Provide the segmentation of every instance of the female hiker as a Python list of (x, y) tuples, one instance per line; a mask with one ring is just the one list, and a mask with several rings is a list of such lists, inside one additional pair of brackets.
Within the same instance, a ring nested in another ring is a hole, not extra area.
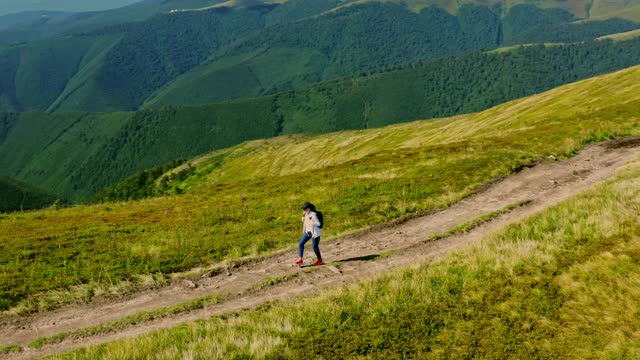
[(303, 206), (303, 215), (302, 219), (303, 223), (303, 235), (299, 243), (299, 259), (294, 263), (297, 265), (301, 265), (304, 263), (303, 259), (304, 247), (308, 240), (312, 238), (313, 249), (317, 258), (317, 259), (313, 265), (318, 266), (323, 265), (323, 262), (319, 248), (319, 244), (321, 235), (322, 222), (319, 218), (314, 205), (306, 201)]

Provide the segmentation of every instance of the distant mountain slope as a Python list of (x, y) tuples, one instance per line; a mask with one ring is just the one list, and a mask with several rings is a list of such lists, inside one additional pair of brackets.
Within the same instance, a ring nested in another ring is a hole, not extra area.
[(614, 1), (610, 0), (593, 0), (593, 2), (589, 9), (589, 18), (594, 19), (614, 18), (615, 17), (636, 21), (640, 21), (640, 3), (636, 0), (618, 0)]
[(127, 113), (88, 114), (78, 113), (61, 113), (57, 114), (37, 113), (0, 113), (0, 177), (10, 177), (36, 186), (66, 199), (73, 196), (65, 196), (61, 194), (71, 194), (80, 190), (67, 183), (70, 175), (81, 170), (87, 158), (99, 151), (102, 146), (113, 139), (132, 115)]
[[(457, 17), (435, 7), (429, 8), (417, 14), (397, 5), (373, 3), (354, 6), (301, 21), (273, 26), (252, 36), (228, 49), (213, 62), (191, 72), (150, 101), (150, 105), (167, 104), (186, 104), (190, 98), (202, 103), (245, 97), (249, 97), (289, 90), (316, 82), (420, 60), (459, 54), (473, 50), (497, 47), (499, 35), (499, 16), (484, 7), (465, 7)], [(237, 79), (226, 86), (219, 85), (229, 79)]]
[(130, 5), (110, 10), (74, 13), (64, 13), (45, 11), (34, 11), (0, 16), (0, 39), (0, 45), (6, 45), (42, 39), (57, 35), (91, 31), (114, 25), (133, 22), (144, 21), (162, 13), (166, 13), (182, 6), (189, 6), (199, 7), (218, 3), (224, 0), (143, 0)]
[[(363, 131), (345, 131), (326, 135), (293, 136), (247, 142), (232, 148), (220, 150), (189, 161), (195, 167), (189, 176), (177, 181), (184, 191), (197, 193), (210, 191), (214, 184), (233, 184), (248, 181), (257, 181), (271, 177), (288, 177), (323, 169), (328, 172), (364, 158), (367, 164), (374, 164), (379, 157), (383, 161), (393, 161), (379, 154), (386, 152), (398, 153), (425, 146), (439, 147), (454, 143), (467, 150), (459, 150), (468, 154), (474, 153), (473, 139), (488, 138), (495, 136), (510, 136), (523, 142), (537, 142), (537, 137), (527, 138), (527, 134), (531, 131), (564, 143), (570, 147), (576, 143), (563, 137), (566, 130), (561, 129), (566, 120), (580, 125), (575, 129), (585, 136), (584, 143), (600, 141), (614, 135), (616, 131), (604, 130), (608, 126), (616, 127), (626, 123), (627, 129), (623, 133), (629, 135), (640, 134), (640, 125), (635, 114), (640, 102), (640, 65), (626, 69), (559, 87), (552, 90), (499, 105), (481, 112), (424, 122), (419, 121)], [(370, 173), (371, 169), (356, 163), (362, 173)], [(593, 128), (585, 124), (594, 121), (600, 126)], [(174, 173), (186, 167), (181, 166), (166, 174)], [(387, 179), (379, 172), (380, 178), (370, 177), (381, 181)], [(395, 172), (391, 169), (380, 167), (381, 171)], [(405, 172), (395, 176), (408, 176)], [(399, 164), (404, 160), (396, 159)]]
[(640, 60), (640, 39), (622, 42), (600, 41), (582, 44), (547, 47), (532, 46), (496, 54), (473, 54), (457, 59), (448, 59), (416, 64), (391, 71), (327, 82), (301, 90), (277, 95), (194, 107), (175, 107), (126, 113), (89, 114), (81, 113), (29, 113), (4, 115), (9, 126), (0, 141), (0, 176), (9, 176), (44, 187), (66, 198), (80, 200), (132, 174), (180, 158), (188, 158), (211, 150), (234, 145), (246, 140), (298, 133), (314, 133), (348, 129), (372, 128), (415, 119), (446, 116), (482, 110), (505, 101), (539, 92), (572, 81), (637, 64)]
[(571, 13), (557, 9), (542, 10), (532, 5), (516, 5), (502, 18), (487, 7), (465, 6), (458, 9), (457, 17), (435, 7), (426, 8), (419, 13), (408, 12), (401, 6), (375, 3), (349, 7), (339, 11), (297, 22), (270, 27), (227, 48), (222, 54), (199, 66), (165, 86), (147, 100), (145, 107), (184, 104), (199, 104), (246, 97), (253, 97), (295, 89), (316, 82), (411, 62), (459, 54), (474, 50), (495, 48), (507, 44), (515, 44), (584, 41), (608, 34), (637, 29), (640, 25), (626, 20), (614, 19), (573, 24), (575, 18)]
[[(462, 54), (470, 51), (495, 48), (507, 44), (551, 42), (576, 42), (637, 29), (640, 24), (627, 20), (604, 18), (600, 21), (575, 22), (582, 15), (564, 9), (568, 3), (543, 1), (536, 3), (544, 8), (513, 1), (500, 8), (493, 3), (457, 2), (453, 10), (443, 2), (444, 9), (435, 6), (423, 7), (433, 2), (366, 2), (291, 0), (284, 3), (253, 1), (223, 3), (230, 6), (210, 6), (221, 2), (200, 0), (176, 1), (149, 0), (116, 10), (76, 15), (56, 21), (50, 19), (39, 32), (59, 35), (53, 39), (0, 49), (0, 61), (3, 65), (0, 92), (0, 110), (108, 111), (126, 110), (175, 104), (197, 104), (260, 96), (296, 89), (318, 82), (424, 60)], [(72, 64), (47, 64), (51, 45), (57, 42), (72, 50)], [(45, 84), (35, 84), (11, 77), (14, 73), (33, 74), (56, 74), (50, 90)], [(31, 50), (27, 62), (17, 61), (28, 57), (15, 54)], [(107, 41), (92, 50), (87, 45)], [(190, 8), (200, 11), (181, 11)]]
[(104, 10), (120, 7), (134, 3), (140, 0), (94, 0), (90, 1), (82, 0), (39, 0), (35, 1), (31, 0), (3, 0), (0, 4), (0, 15), (28, 11), (39, 11), (43, 10), (52, 11), (80, 12)]
[[(64, 19), (73, 15), (71, 13), (47, 11), (31, 11), (27, 12), (23, 12), (15, 14), (4, 15), (0, 15), (0, 33), (7, 31), (15, 33), (25, 28), (35, 26), (40, 22), (53, 21), (58, 21), (58, 19)], [(11, 39), (7, 39), (8, 42)]]
[[(336, 7), (341, 7), (373, 2), (381, 2), (392, 3), (404, 6), (415, 12), (419, 12), (425, 8), (432, 6), (437, 6), (444, 9), (452, 14), (456, 14), (460, 8), (469, 5), (479, 5), (492, 7), (506, 13), (513, 7), (524, 4), (530, 4), (542, 8), (555, 8), (567, 11), (579, 18), (584, 18), (586, 19), (595, 17), (608, 18), (613, 17), (640, 4), (639, 0), (621, 0), (619, 1), (607, 0), (497, 0), (386, 0), (339, 0)], [(227, 6), (235, 6), (243, 1), (231, 0), (224, 3)], [(275, 2), (282, 2), (287, 3), (296, 2), (296, 0), (276, 0)]]
[(55, 197), (40, 190), (35, 189), (25, 184), (12, 179), (0, 177), (0, 213), (6, 212), (38, 209), (52, 205), (56, 199)]

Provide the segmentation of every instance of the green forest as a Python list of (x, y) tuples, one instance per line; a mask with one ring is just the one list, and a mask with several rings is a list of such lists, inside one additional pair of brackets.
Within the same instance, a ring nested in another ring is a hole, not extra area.
[[(418, 119), (426, 119), (479, 111), (510, 100), (533, 94), (567, 83), (624, 68), (640, 63), (640, 39), (623, 42), (599, 41), (563, 46), (528, 46), (501, 53), (477, 53), (458, 58), (426, 62), (360, 77), (327, 82), (306, 89), (271, 96), (196, 107), (174, 107), (157, 110), (146, 110), (136, 113), (117, 135), (86, 162), (80, 171), (73, 173), (70, 182), (75, 190), (87, 196), (121, 179), (153, 166), (165, 163), (179, 157), (188, 158), (215, 149), (227, 147), (246, 140), (301, 133), (318, 133), (349, 129), (365, 129)], [(138, 198), (140, 194), (164, 194), (163, 189), (153, 188), (161, 173), (153, 172), (144, 174), (144, 186), (138, 187), (140, 174), (116, 185), (107, 192), (106, 199)]]
[[(250, 35), (222, 49), (208, 60), (149, 96), (145, 106), (186, 105), (201, 104), (274, 94), (297, 89), (319, 82), (426, 60), (450, 57), (484, 49), (493, 49), (503, 45), (558, 42), (576, 42), (590, 40), (602, 35), (637, 29), (639, 24), (626, 20), (612, 19), (574, 24), (575, 16), (564, 10), (543, 10), (533, 6), (523, 5), (514, 7), (501, 19), (500, 9), (471, 5), (463, 6), (455, 16), (437, 7), (427, 7), (419, 13), (412, 12), (401, 6), (388, 3), (371, 3), (364, 5), (353, 6), (295, 22), (282, 22)], [(543, 24), (547, 21), (550, 25), (542, 27), (531, 26), (521, 14), (530, 11)], [(560, 18), (556, 13), (564, 14)]]
[[(398, 4), (374, 2), (336, 8), (341, 1), (314, 2), (307, 0), (292, 0), (281, 5), (271, 4), (170, 13), (149, 11), (152, 15), (142, 16), (142, 5), (132, 5), (130, 22), (118, 9), (109, 18), (95, 18), (92, 27), (80, 21), (76, 26), (54, 31), (45, 40), (36, 35), (33, 41), (0, 47), (0, 111), (130, 111), (145, 107), (160, 107), (168, 105), (194, 105), (268, 95), (302, 88), (315, 83), (427, 60), (463, 55), (470, 52), (517, 44), (588, 41), (604, 35), (638, 29), (639, 23), (617, 18), (579, 22), (573, 13), (559, 8), (543, 9), (530, 4), (513, 6), (507, 11), (498, 6), (464, 5), (453, 14), (433, 5), (416, 12)], [(54, 16), (50, 21), (65, 23), (71, 20)], [(162, 9), (171, 9), (166, 3)]]
[(38, 209), (53, 205), (62, 204), (60, 201), (53, 196), (42, 191), (34, 188), (28, 185), (12, 179), (6, 178), (0, 178), (0, 213), (4, 212), (21, 211)]

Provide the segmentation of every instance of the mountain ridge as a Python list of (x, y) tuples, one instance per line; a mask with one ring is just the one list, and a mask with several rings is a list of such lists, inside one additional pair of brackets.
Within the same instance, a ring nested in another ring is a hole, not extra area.
[[(192, 92), (207, 94), (210, 102), (267, 95), (303, 87), (317, 82), (417, 61), (462, 54), (466, 52), (512, 44), (539, 42), (577, 42), (637, 29), (640, 24), (625, 20), (610, 19), (575, 23), (575, 15), (559, 8), (545, 9), (519, 3), (501, 18), (490, 7), (474, 5), (461, 6), (455, 16), (437, 7), (427, 7), (416, 13), (409, 11), (402, 3), (372, 2), (361, 3), (327, 14), (326, 10), (341, 2), (334, 0), (309, 6), (309, 0), (291, 0), (280, 5), (270, 4), (222, 11), (218, 8), (197, 12), (165, 13), (174, 6), (169, 2), (151, 18), (137, 18), (136, 22), (117, 23), (80, 32), (61, 33), (58, 37), (0, 49), (0, 61), (5, 69), (3, 78), (10, 79), (17, 73), (64, 73), (66, 69), (19, 63), (15, 58), (56, 52), (57, 43), (78, 42), (78, 52), (87, 41), (99, 41), (106, 36), (116, 39), (100, 59), (59, 81), (65, 90), (56, 92), (63, 95), (51, 100), (38, 92), (48, 89), (22, 90), (32, 85), (16, 80), (0, 86), (0, 110), (11, 111), (50, 110), (61, 111), (92, 111), (133, 110), (143, 107), (169, 105), (180, 101), (181, 94)], [(248, 83), (226, 92), (220, 84), (228, 84), (229, 76), (248, 79)], [(144, 6), (154, 6), (152, 0), (129, 6), (133, 17), (149, 13)], [(286, 71), (273, 71), (284, 59), (292, 64), (303, 64)], [(96, 15), (115, 19), (125, 13), (119, 10)], [(199, 34), (210, 34), (219, 32), (220, 39), (214, 42)], [(506, 27), (503, 35), (496, 34), (496, 26)], [(413, 30), (421, 32), (420, 36), (410, 35)], [(376, 49), (382, 43), (386, 44), (383, 49)], [(410, 32), (404, 24), (412, 24)]]

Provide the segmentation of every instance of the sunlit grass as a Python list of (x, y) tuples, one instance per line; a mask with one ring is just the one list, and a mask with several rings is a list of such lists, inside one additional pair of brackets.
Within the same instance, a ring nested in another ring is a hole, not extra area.
[(509, 205), (502, 209), (490, 212), (468, 222), (461, 224), (446, 232), (445, 233), (437, 234), (431, 237), (434, 241), (435, 240), (441, 239), (449, 236), (458, 234), (465, 233), (478, 227), (504, 214), (508, 213), (517, 208), (523, 206), (527, 205), (532, 201), (526, 200)]
[(22, 351), (22, 347), (18, 345), (3, 345), (1, 346), (0, 347), (0, 355), (13, 353)]
[(76, 337), (86, 337), (104, 334), (138, 324), (168, 317), (204, 308), (205, 306), (218, 303), (223, 299), (223, 296), (211, 295), (157, 309), (141, 312), (107, 323), (71, 331), (59, 333), (53, 336), (38, 338), (29, 343), (29, 347), (35, 348), (39, 348), (45, 345), (59, 343), (67, 339)]
[(288, 303), (278, 303), (258, 309), (200, 321), (136, 337), (52, 357), (56, 359), (119, 359), (142, 358), (153, 353), (157, 359), (203, 358), (374, 358), (604, 358), (631, 359), (640, 357), (640, 286), (640, 161), (618, 173), (617, 178), (545, 211), (486, 236), (479, 242), (432, 263), (421, 263), (343, 288), (336, 289)]

